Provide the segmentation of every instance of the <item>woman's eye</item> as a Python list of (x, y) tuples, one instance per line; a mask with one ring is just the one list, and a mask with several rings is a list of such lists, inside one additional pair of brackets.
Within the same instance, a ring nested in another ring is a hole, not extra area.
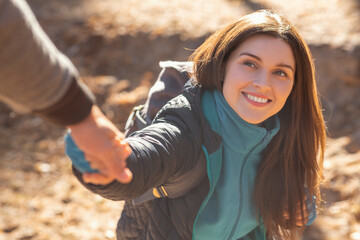
[(245, 65), (251, 68), (256, 68), (255, 64), (249, 61), (245, 61), (244, 64)]
[(283, 77), (287, 77), (288, 76), (285, 72), (281, 70), (278, 70), (274, 72), (276, 75)]

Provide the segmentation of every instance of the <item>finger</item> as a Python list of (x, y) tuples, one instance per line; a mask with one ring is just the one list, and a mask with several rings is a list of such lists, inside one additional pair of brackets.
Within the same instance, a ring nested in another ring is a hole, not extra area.
[(83, 181), (86, 183), (90, 183), (98, 185), (106, 185), (110, 183), (115, 180), (113, 177), (104, 175), (100, 173), (84, 173), (83, 176)]
[(115, 179), (124, 184), (130, 183), (132, 181), (133, 175), (129, 168), (125, 168), (121, 174), (120, 178), (117, 178)]
[(98, 169), (102, 173), (110, 177), (114, 178), (120, 182), (125, 184), (130, 182), (132, 179), (132, 174), (130, 170), (126, 166), (126, 161), (127, 157), (131, 154), (131, 149), (125, 141), (121, 141), (114, 144), (114, 154), (107, 159), (109, 161), (102, 161), (98, 159), (98, 157), (91, 155), (86, 154), (86, 157), (89, 161), (92, 168)]
[(102, 174), (107, 176), (111, 176), (108, 174), (108, 169), (103, 165), (102, 165), (98, 164), (100, 165), (91, 166), (92, 169), (96, 169), (97, 170)]
[(87, 154), (86, 153), (85, 158), (89, 163), (91, 168), (99, 171), (103, 174), (105, 175), (109, 175), (108, 172), (109, 172), (108, 170), (102, 161), (95, 157)]
[(94, 162), (95, 162), (99, 161), (97, 157), (93, 155), (86, 153), (84, 153), (84, 157), (89, 163)]
[(106, 168), (110, 171), (107, 173), (111, 176), (112, 176), (122, 183), (129, 183), (132, 179), (132, 174), (130, 170), (126, 167), (126, 159), (128, 158), (132, 151), (127, 142), (123, 141), (121, 141), (116, 144), (116, 151), (117, 153), (115, 158), (111, 161), (107, 161), (106, 164)]
[(108, 175), (108, 170), (104, 164), (102, 162), (98, 161), (96, 162), (91, 162), (90, 164), (91, 168), (99, 170), (102, 174), (107, 175)]

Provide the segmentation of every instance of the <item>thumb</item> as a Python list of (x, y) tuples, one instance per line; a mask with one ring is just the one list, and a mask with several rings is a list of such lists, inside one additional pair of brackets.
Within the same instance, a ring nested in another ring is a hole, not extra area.
[(133, 175), (129, 168), (125, 168), (121, 173), (119, 177), (116, 177), (116, 181), (117, 180), (122, 183), (125, 184), (130, 183), (133, 177)]
[(126, 161), (132, 151), (129, 145), (126, 141), (122, 140), (116, 140), (115, 145), (114, 143), (116, 149), (114, 158), (110, 161), (107, 161), (107, 167), (109, 175), (113, 177), (120, 182), (125, 184), (130, 182), (131, 181), (133, 176), (132, 173), (128, 167), (127, 169), (127, 165)]

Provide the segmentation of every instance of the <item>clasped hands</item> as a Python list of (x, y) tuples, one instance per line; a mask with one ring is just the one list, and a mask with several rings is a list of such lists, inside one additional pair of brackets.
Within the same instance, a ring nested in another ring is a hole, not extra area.
[(131, 153), (131, 149), (124, 139), (124, 136), (116, 127), (101, 111), (97, 106), (93, 106), (91, 111), (87, 118), (76, 124), (67, 126), (71, 131), (71, 136), (80, 150), (84, 152), (84, 156), (85, 158), (93, 169), (97, 169), (100, 172), (94, 173), (83, 173), (83, 182), (101, 185), (105, 185), (110, 183), (115, 180), (125, 184), (131, 182), (132, 178), (132, 173), (127, 167), (126, 160)]

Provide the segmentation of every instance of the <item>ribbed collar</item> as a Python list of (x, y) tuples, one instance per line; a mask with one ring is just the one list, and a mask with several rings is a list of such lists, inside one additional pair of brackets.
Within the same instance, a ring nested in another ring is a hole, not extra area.
[(280, 128), (279, 118), (276, 115), (268, 119), (260, 126), (253, 124), (247, 122), (240, 117), (231, 107), (227, 102), (222, 93), (218, 91), (213, 91), (212, 94), (215, 101), (216, 108), (219, 118), (219, 127), (217, 130), (222, 137), (223, 143), (233, 151), (239, 153), (243, 153), (248, 151), (256, 146), (258, 146), (254, 151), (259, 151), (263, 150), (272, 138), (276, 135)]

